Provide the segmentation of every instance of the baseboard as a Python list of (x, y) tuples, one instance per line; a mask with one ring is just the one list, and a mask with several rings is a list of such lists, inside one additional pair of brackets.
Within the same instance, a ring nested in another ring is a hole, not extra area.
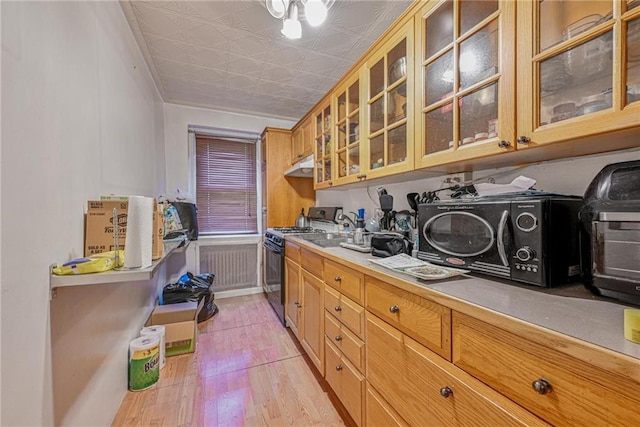
[(216, 292), (215, 289), (215, 281), (213, 287), (215, 298), (216, 300), (221, 299), (234, 297), (241, 296), (256, 294), (264, 292), (262, 287), (260, 286), (242, 289)]

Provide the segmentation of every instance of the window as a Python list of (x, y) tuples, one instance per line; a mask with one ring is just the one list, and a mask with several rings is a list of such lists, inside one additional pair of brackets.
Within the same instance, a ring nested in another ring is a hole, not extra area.
[(196, 201), (198, 209), (198, 226), (200, 235), (233, 234), (250, 234), (258, 232), (257, 213), (256, 156), (256, 140), (224, 138), (200, 135), (196, 134)]

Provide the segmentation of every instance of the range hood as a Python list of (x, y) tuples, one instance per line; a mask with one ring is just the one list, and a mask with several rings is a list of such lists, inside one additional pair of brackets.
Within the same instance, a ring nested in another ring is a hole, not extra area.
[(292, 167), (285, 171), (284, 175), (294, 177), (306, 177), (311, 178), (313, 177), (314, 163), (314, 159), (313, 155), (309, 155), (309, 156), (296, 163)]

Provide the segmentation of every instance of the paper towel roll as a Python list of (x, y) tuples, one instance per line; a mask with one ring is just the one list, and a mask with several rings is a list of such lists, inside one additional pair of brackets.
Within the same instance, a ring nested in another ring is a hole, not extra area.
[(130, 196), (128, 206), (127, 230), (125, 242), (125, 255), (124, 268), (144, 268), (152, 265), (152, 247), (153, 225), (153, 198), (140, 196)]
[(158, 336), (145, 336), (134, 339), (130, 342), (129, 351), (129, 388), (133, 391), (144, 390), (156, 384), (159, 378), (159, 350), (160, 340)]
[(158, 336), (160, 340), (159, 346), (160, 370), (164, 368), (166, 362), (165, 349), (165, 327), (162, 325), (153, 325), (155, 326), (144, 327), (140, 332), (140, 336)]

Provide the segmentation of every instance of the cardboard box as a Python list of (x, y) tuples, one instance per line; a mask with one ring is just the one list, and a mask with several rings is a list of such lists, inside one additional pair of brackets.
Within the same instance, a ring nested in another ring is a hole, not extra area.
[[(88, 206), (85, 224), (85, 245), (84, 256), (88, 256), (99, 253), (115, 250), (114, 235), (114, 224), (118, 225), (119, 236), (118, 243), (121, 250), (125, 249), (128, 211), (128, 200), (123, 200), (121, 196), (116, 200), (110, 200), (88, 201)], [(154, 203), (152, 246), (152, 259), (155, 260), (161, 258), (163, 254), (162, 227), (162, 210), (157, 203)], [(114, 220), (113, 209), (116, 208), (116, 217)]]
[[(98, 253), (115, 250), (114, 237), (114, 224), (118, 226), (119, 237), (118, 241), (119, 245), (119, 249), (124, 249), (125, 245), (128, 207), (128, 201), (88, 201), (88, 206), (85, 227), (85, 246), (84, 255), (89, 256)], [(113, 209), (116, 208), (116, 216), (114, 219)]]
[(195, 352), (198, 331), (197, 324), (197, 317), (199, 312), (204, 304), (204, 297), (198, 305), (196, 302), (191, 302), (172, 304), (156, 306), (145, 326), (156, 325), (165, 325), (165, 341), (166, 357)]

